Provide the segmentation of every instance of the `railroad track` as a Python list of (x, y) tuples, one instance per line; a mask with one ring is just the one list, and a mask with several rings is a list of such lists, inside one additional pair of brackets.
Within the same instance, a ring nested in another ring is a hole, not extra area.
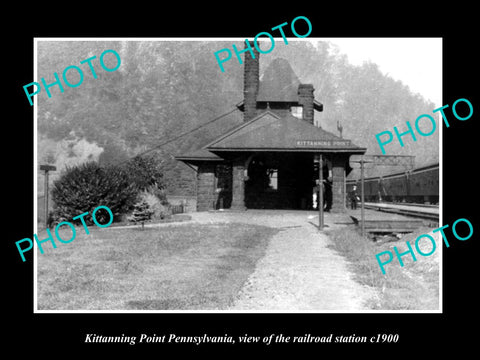
[(365, 202), (365, 208), (384, 212), (391, 213), (408, 216), (430, 220), (439, 221), (439, 210), (438, 206), (431, 205), (415, 204), (406, 204), (384, 203), (369, 203)]

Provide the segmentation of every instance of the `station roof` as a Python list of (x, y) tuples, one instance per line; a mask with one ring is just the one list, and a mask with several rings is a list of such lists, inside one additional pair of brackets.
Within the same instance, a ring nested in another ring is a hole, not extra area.
[(241, 125), (205, 146), (204, 149), (215, 152), (228, 151), (298, 151), (317, 152), (321, 151), (338, 152), (345, 152), (363, 154), (367, 149), (361, 148), (354, 144), (349, 140), (341, 138), (306, 121), (295, 117), (289, 114), (283, 118), (269, 111), (267, 111), (248, 122)]
[[(275, 58), (268, 66), (260, 79), (257, 97), (257, 102), (281, 102), (298, 103), (298, 88), (301, 83), (297, 76), (286, 59), (280, 58)], [(314, 99), (314, 109), (318, 111), (323, 111), (323, 105), (318, 101)], [(237, 106), (240, 110), (244, 111), (244, 102), (242, 101), (237, 104)]]
[(194, 151), (180, 155), (175, 157), (175, 159), (185, 161), (222, 161), (223, 159), (219, 156), (213, 153), (206, 149), (200, 149), (195, 151)]
[[(323, 111), (323, 104), (320, 102), (314, 99), (313, 104), (315, 110), (319, 111)], [(244, 111), (244, 101), (242, 100), (236, 104), (236, 106), (240, 111)], [(294, 103), (298, 102), (298, 98), (297, 96), (297, 100), (293, 101)], [(268, 102), (275, 102), (275, 100), (271, 100)]]
[[(176, 156), (176, 159), (192, 163), (207, 161), (223, 161), (222, 153), (233, 152), (271, 151), (280, 152), (340, 152), (354, 154), (364, 154), (366, 149), (357, 146), (347, 139), (343, 139), (304, 120), (297, 118), (290, 114), (282, 117), (268, 110), (251, 120), (236, 127), (232, 130), (217, 138), (199, 150)], [(283, 102), (298, 103), (298, 88), (301, 83), (287, 60), (278, 57), (271, 62), (260, 79), (257, 97), (257, 102)], [(314, 110), (323, 111), (323, 105), (314, 99)], [(244, 101), (237, 103), (239, 110), (244, 110)]]

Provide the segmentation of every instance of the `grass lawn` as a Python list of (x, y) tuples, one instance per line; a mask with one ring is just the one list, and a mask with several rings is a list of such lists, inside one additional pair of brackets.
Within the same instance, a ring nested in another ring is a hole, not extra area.
[[(435, 234), (437, 248), (431, 256), (425, 257), (417, 254), (415, 248), (415, 240), (419, 235), (429, 233), (432, 229), (422, 228), (395, 241), (381, 242), (376, 243), (369, 239), (363, 238), (356, 229), (347, 228), (330, 231), (329, 235), (332, 241), (331, 247), (347, 258), (356, 281), (375, 288), (379, 295), (378, 299), (372, 301), (369, 305), (372, 309), (393, 310), (439, 310), (439, 247), (443, 245), (443, 241), (438, 241), (438, 234)], [(385, 266), (386, 275), (382, 274), (380, 267), (376, 259), (375, 254), (388, 250), (394, 254), (393, 260)], [(406, 241), (410, 243), (415, 252), (418, 261), (414, 262), (409, 254), (402, 257), (405, 267), (401, 267), (393, 250), (393, 246), (397, 246), (398, 252), (402, 253), (407, 250)], [(431, 244), (427, 241), (418, 243), (422, 251), (428, 253), (431, 249)]]
[[(264, 255), (269, 239), (278, 231), (272, 228), (242, 224), (230, 224), (208, 225), (186, 225), (151, 228), (117, 229), (113, 228), (103, 229), (89, 228), (90, 234), (86, 235), (81, 227), (77, 229), (77, 237), (69, 244), (57, 243), (57, 249), (52, 249), (50, 243), (45, 243), (45, 254), (37, 253), (37, 301), (39, 310), (64, 310), (71, 309), (86, 310), (99, 309), (122, 310), (192, 310), (225, 309), (230, 305), (259, 260)], [(71, 230), (65, 227), (59, 232), (63, 239), (71, 238)], [(47, 238), (43, 231), (38, 238)]]

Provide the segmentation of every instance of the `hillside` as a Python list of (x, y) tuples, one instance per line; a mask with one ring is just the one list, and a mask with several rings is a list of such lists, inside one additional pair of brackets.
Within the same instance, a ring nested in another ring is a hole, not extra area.
[[(217, 50), (231, 46), (231, 42), (207, 41), (38, 41), (38, 82), (43, 76), (48, 84), (54, 81), (53, 72), (61, 74), (68, 65), (80, 66), (84, 72), (83, 84), (75, 88), (66, 87), (62, 94), (57, 87), (51, 87), (52, 97), (48, 98), (44, 91), (35, 97), (38, 104), (38, 162), (56, 164), (58, 171), (52, 177), (58, 176), (63, 167), (88, 160), (97, 160), (105, 164), (115, 164), (146, 151), (212, 120), (232, 110), (243, 97), (243, 67), (233, 59), (226, 65), (224, 74), (220, 71), (213, 54)], [(275, 57), (287, 58), (301, 82), (314, 84), (316, 98), (324, 104), (324, 112), (314, 114), (321, 127), (337, 135), (337, 121), (343, 128), (343, 137), (350, 139), (357, 145), (367, 147), (370, 154), (381, 154), (375, 139), (376, 133), (398, 126), (402, 130), (407, 120), (413, 123), (418, 115), (432, 112), (434, 105), (413, 93), (402, 83), (382, 74), (375, 63), (366, 63), (361, 66), (352, 66), (329, 43), (319, 42), (316, 47), (309, 43), (290, 41), (288, 46), (277, 42), (274, 52), (260, 57), (260, 74)], [(213, 138), (242, 122), (242, 115), (238, 110), (205, 127), (155, 150), (164, 161), (165, 176), (170, 194), (180, 191), (176, 185), (178, 178), (185, 179), (186, 187), (181, 190), (194, 194), (193, 172), (185, 165), (174, 160), (174, 155), (193, 150), (209, 142)], [(407, 144), (404, 148), (389, 145), (389, 154), (416, 155), (416, 166), (438, 161), (438, 131), (433, 135)], [(108, 48), (119, 52), (122, 61), (119, 70), (112, 72), (103, 71), (98, 62), (99, 55)], [(93, 62), (98, 78), (93, 77), (86, 64), (80, 65), (80, 61), (97, 55)], [(43, 176), (39, 176), (39, 193), (43, 191)], [(367, 175), (373, 175), (376, 169), (371, 169)], [(70, 82), (76, 82), (73, 74)]]

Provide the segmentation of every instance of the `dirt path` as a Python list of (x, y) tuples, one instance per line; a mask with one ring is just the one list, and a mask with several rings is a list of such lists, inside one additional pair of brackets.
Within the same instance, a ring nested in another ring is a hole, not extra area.
[[(258, 262), (255, 271), (251, 274), (230, 310), (295, 311), (350, 311), (369, 310), (364, 305), (367, 299), (376, 296), (373, 290), (352, 280), (352, 274), (348, 271), (346, 260), (327, 247), (330, 240), (326, 234), (318, 231), (315, 225), (318, 220), (313, 212), (263, 211), (251, 211), (236, 213), (194, 213), (192, 221), (203, 223), (228, 222), (245, 222), (269, 226), (282, 229), (279, 233), (271, 239), (264, 257)], [(325, 223), (331, 227), (336, 227), (335, 222), (345, 220), (335, 215), (326, 214)]]

